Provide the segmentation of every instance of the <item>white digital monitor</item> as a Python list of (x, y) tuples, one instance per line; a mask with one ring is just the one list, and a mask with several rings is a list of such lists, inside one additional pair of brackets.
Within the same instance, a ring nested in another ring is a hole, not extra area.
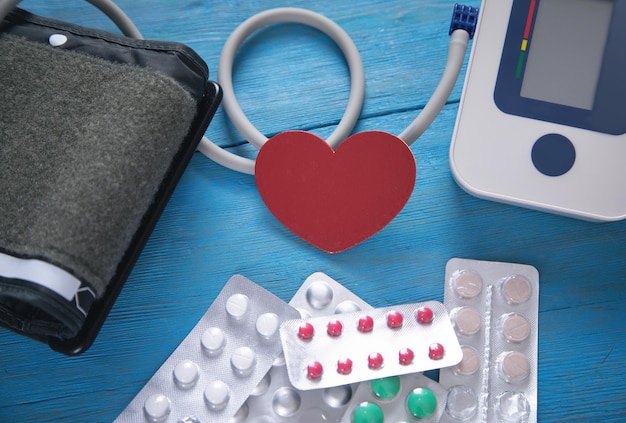
[(594, 221), (620, 220), (626, 217), (626, 77), (626, 0), (483, 0), (450, 151), (450, 161), (453, 175), (461, 187), (479, 197)]

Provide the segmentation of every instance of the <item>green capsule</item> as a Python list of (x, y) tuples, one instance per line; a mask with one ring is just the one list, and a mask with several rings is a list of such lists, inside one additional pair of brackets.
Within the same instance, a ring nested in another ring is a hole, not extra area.
[(370, 385), (371, 385), (372, 393), (378, 398), (384, 400), (391, 399), (397, 396), (397, 395), (400, 390), (400, 378), (397, 376), (388, 377), (371, 380)]
[(416, 388), (411, 391), (407, 398), (407, 408), (412, 415), (418, 419), (427, 418), (433, 415), (437, 408), (437, 399), (434, 393), (430, 390), (426, 388)]
[(361, 402), (354, 411), (352, 415), (352, 423), (384, 423), (384, 415), (382, 409), (377, 405), (373, 403), (367, 402)]

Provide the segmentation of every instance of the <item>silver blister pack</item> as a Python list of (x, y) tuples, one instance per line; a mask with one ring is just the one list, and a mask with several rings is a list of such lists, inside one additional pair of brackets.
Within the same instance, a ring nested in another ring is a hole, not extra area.
[(462, 352), (446, 309), (442, 303), (434, 301), (407, 304), (328, 316), (321, 316), (286, 321), (281, 325), (280, 332), (289, 377), (293, 386), (300, 390), (317, 389), (343, 385), (384, 377), (425, 371), (455, 365), (461, 361)]
[(358, 388), (349, 404), (341, 423), (383, 422), (409, 422), (418, 421), (422, 423), (437, 423), (445, 408), (446, 389), (440, 384), (420, 373), (415, 373), (398, 376), (392, 376), (373, 380), (360, 383)]
[(463, 358), (458, 365), (440, 371), (440, 383), (448, 388), (446, 411), (442, 417), (441, 423), (513, 422), (520, 423), (533, 423), (537, 421), (537, 373), (539, 278), (537, 270), (532, 266), (520, 264), (472, 260), (453, 258), (446, 264), (444, 302), (449, 311), (450, 317), (462, 347)]
[(257, 387), (281, 352), (278, 329), (283, 320), (298, 318), (299, 312), (274, 295), (241, 275), (234, 275), (227, 283), (201, 319), (114, 422), (119, 423), (145, 423), (180, 422), (189, 423), (228, 422), (238, 411), (246, 399)]
[[(231, 423), (250, 422), (286, 422), (326, 423), (339, 422), (344, 414), (357, 388), (358, 384), (303, 391), (296, 389), (290, 382), (282, 353), (275, 361), (271, 369), (246, 401)], [(371, 309), (372, 307), (342, 285), (324, 273), (316, 272), (308, 277), (294, 295), (289, 304), (298, 310), (302, 317), (324, 316)]]

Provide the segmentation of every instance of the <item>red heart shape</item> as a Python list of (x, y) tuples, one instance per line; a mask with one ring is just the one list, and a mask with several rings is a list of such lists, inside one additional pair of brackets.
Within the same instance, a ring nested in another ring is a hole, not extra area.
[(408, 200), (414, 188), (416, 169), (414, 157), (407, 144), (397, 137), (382, 131), (368, 131), (355, 134), (343, 141), (335, 151), (320, 137), (305, 131), (287, 131), (270, 138), (262, 147), (256, 159), (255, 174), (258, 190), (268, 208), (277, 219), (298, 236), (318, 248), (330, 253), (341, 252), (366, 240), (387, 225), (402, 209)]

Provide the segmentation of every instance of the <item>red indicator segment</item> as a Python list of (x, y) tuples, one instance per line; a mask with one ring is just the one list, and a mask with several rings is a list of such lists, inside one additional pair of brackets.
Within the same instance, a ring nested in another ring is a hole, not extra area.
[(528, 42), (530, 35), (531, 28), (535, 13), (537, 0), (531, 0), (526, 22), (525, 27), (523, 38), (521, 45), (521, 50), (516, 69), (515, 78), (519, 79), (521, 76), (525, 59)]

